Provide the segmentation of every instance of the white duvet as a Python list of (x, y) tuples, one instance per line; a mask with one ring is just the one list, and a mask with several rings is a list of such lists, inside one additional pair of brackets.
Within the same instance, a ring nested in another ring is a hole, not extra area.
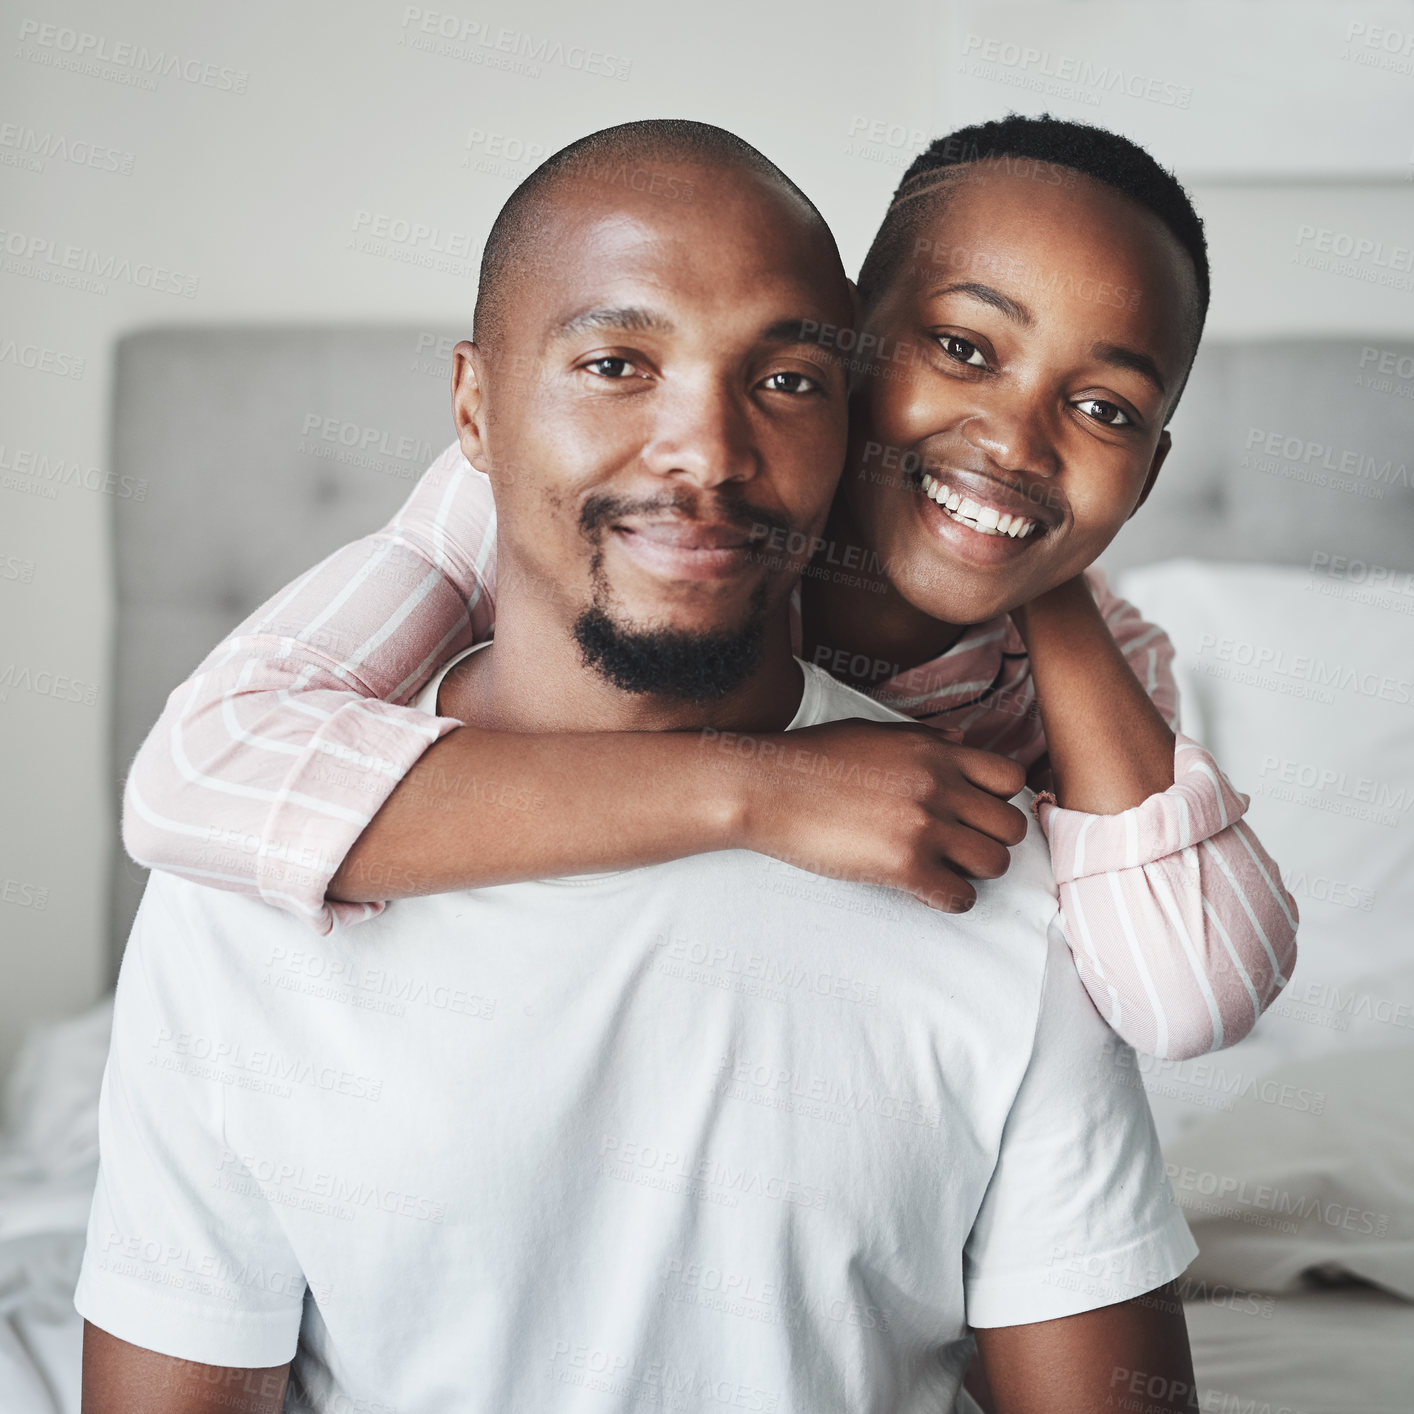
[(81, 1326), (72, 1304), (98, 1159), (97, 1105), (111, 1022), (111, 998), (76, 1019), (34, 1031), (18, 1056), (6, 1090), (5, 1128), (0, 1135), (0, 1408), (7, 1414), (79, 1414)]
[[(1351, 1051), (1288, 1063), (1269, 1074), (1270, 1085), (1172, 1143), (1166, 1151), (1171, 1179), (1201, 1250), (1188, 1275), (1199, 1281), (1270, 1293), (1297, 1292), (1318, 1283), (1364, 1282), (1414, 1303), (1414, 1045), (1366, 1051)], [(1281, 1105), (1280, 1096), (1307, 1096), (1306, 1108)]]

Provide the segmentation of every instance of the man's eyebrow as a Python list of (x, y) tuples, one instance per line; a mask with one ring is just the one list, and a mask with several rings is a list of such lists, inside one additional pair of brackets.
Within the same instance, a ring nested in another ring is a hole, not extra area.
[(798, 318), (787, 318), (774, 321), (761, 332), (761, 339), (766, 342), (789, 344), (803, 344), (834, 348), (842, 327), (802, 316)]
[(993, 287), (980, 282), (966, 281), (949, 283), (935, 288), (928, 293), (930, 298), (946, 294), (958, 293), (967, 295), (997, 310), (1010, 320), (1024, 327), (1030, 327), (1034, 322), (1034, 317), (1028, 307)]
[(1122, 346), (1105, 343), (1093, 345), (1090, 354), (1105, 363), (1135, 372), (1152, 384), (1161, 395), (1167, 395), (1166, 383), (1155, 361), (1147, 354)]
[(635, 332), (639, 331), (672, 332), (673, 326), (665, 316), (643, 306), (599, 306), (579, 311), (559, 323), (552, 331), (552, 338), (564, 338), (592, 330)]

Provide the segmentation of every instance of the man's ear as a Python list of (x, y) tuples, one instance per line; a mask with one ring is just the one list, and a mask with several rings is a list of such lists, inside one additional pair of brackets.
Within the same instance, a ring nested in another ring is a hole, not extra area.
[(486, 471), (487, 450), (485, 436), (485, 395), (483, 381), (485, 362), (482, 350), (474, 343), (464, 340), (456, 345), (453, 352), (452, 391), (453, 410), (459, 445), (468, 462), (480, 470)]
[(1166, 428), (1159, 438), (1144, 486), (1134, 508), (1130, 513), (1131, 517), (1145, 502), (1171, 449), (1171, 434)]

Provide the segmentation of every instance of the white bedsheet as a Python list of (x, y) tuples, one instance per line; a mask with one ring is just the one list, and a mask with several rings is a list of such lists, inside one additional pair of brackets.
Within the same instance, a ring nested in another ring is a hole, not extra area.
[(0, 1137), (0, 1409), (6, 1414), (79, 1414), (79, 1380), (82, 1327), (72, 1303), (98, 1162), (97, 1104), (111, 1021), (111, 998), (73, 1020), (33, 1031), (17, 1058), (6, 1089), (5, 1125)]
[(1282, 1296), (1260, 1304), (1263, 1314), (1252, 1314), (1224, 1303), (1188, 1303), (1185, 1309), (1201, 1391), (1201, 1414), (1409, 1414), (1414, 1407), (1414, 1305), (1374, 1290), (1351, 1287)]

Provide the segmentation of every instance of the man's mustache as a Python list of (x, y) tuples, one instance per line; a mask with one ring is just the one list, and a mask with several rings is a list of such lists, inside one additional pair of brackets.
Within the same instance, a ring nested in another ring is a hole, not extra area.
[(669, 514), (688, 521), (730, 525), (744, 531), (752, 541), (766, 539), (776, 535), (789, 535), (798, 529), (793, 522), (777, 510), (755, 506), (740, 498), (725, 496), (694, 496), (686, 490), (633, 499), (600, 492), (587, 498), (581, 509), (580, 530), (596, 544), (609, 527), (618, 521)]

